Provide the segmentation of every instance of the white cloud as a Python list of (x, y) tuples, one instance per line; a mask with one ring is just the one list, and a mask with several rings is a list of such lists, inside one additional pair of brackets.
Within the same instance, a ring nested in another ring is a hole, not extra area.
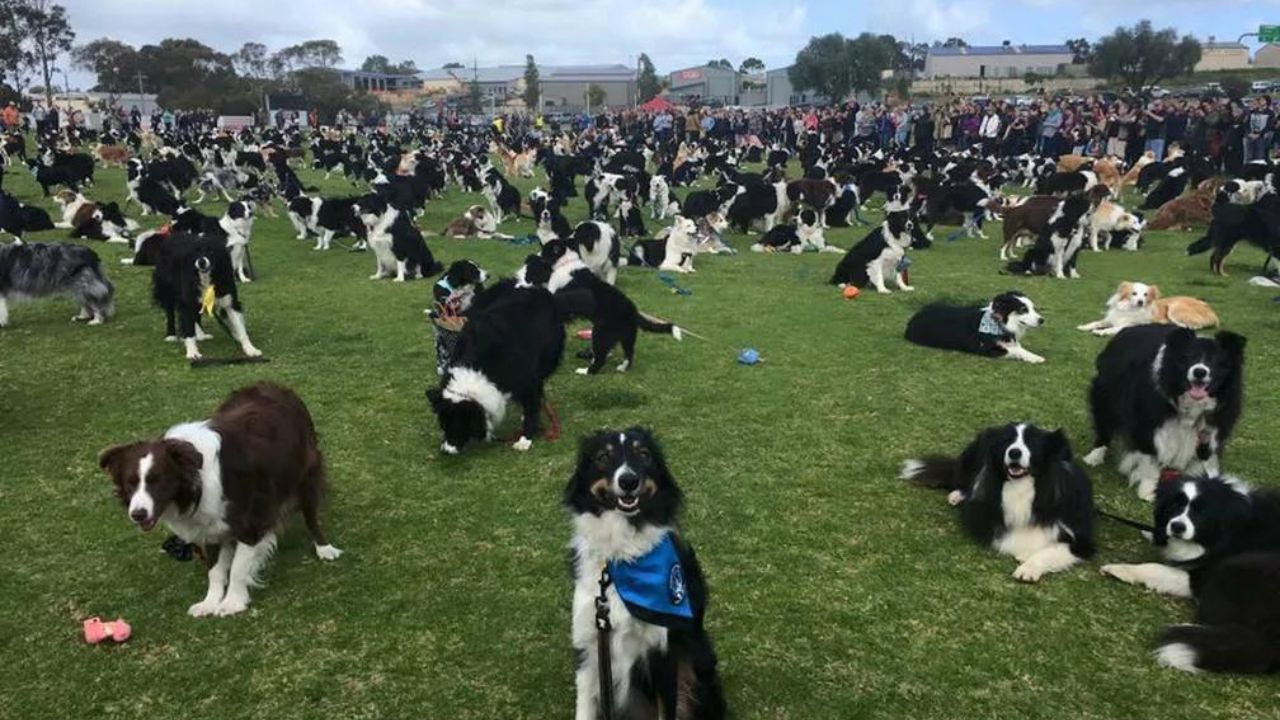
[(137, 45), (170, 37), (192, 37), (227, 53), (249, 40), (276, 48), (308, 39), (331, 38), (343, 45), (346, 65), (357, 66), (368, 54), (383, 54), (395, 61), (412, 58), (424, 69), (452, 61), (486, 64), (520, 64), (528, 52), (544, 63), (634, 63), (639, 53), (647, 52), (663, 72), (721, 57), (737, 61), (754, 54), (773, 64), (787, 62), (807, 38), (805, 5), (795, 2), (714, 2), (710, 0), (488, 0), (482, 4), (466, 0), (243, 0), (144, 3), (134, 0), (64, 0), (80, 42), (107, 35)]

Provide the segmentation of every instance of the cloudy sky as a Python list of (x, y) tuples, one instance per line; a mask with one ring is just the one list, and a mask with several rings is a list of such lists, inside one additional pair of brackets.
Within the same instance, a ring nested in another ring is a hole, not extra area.
[[(1198, 36), (1231, 39), (1264, 23), (1280, 24), (1280, 0), (877, 0), (869, 3), (844, 0), (270, 0), (159, 0), (62, 0), (81, 42), (105, 36), (138, 45), (168, 37), (192, 37), (227, 53), (252, 40), (276, 48), (308, 39), (331, 38), (341, 43), (348, 66), (357, 66), (369, 54), (380, 53), (396, 61), (412, 59), (425, 69), (452, 61), (518, 65), (529, 52), (543, 63), (633, 63), (640, 52), (648, 52), (662, 73), (724, 56), (736, 63), (753, 54), (772, 67), (786, 66), (810, 36), (835, 31), (848, 35), (870, 30), (926, 42), (958, 34), (972, 44), (1025, 43), (1056, 43), (1075, 36), (1094, 38), (1144, 17)], [(73, 85), (93, 81), (77, 72)]]

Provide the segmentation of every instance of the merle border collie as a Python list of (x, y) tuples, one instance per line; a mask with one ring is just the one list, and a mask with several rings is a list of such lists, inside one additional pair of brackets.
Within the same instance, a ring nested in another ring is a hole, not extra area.
[(676, 720), (720, 720), (728, 715), (713, 645), (704, 625), (709, 593), (698, 559), (677, 525), (683, 497), (667, 465), (660, 445), (648, 430), (632, 428), (625, 431), (603, 430), (582, 440), (576, 468), (565, 489), (564, 504), (572, 518), (575, 534), (570, 546), (573, 589), (571, 635), (576, 657), (576, 720), (597, 720), (601, 715), (601, 672), (597, 602), (607, 610), (614, 717), (661, 717)]
[[(458, 454), (469, 442), (491, 440), (505, 416), (508, 403), (514, 401), (522, 407), (523, 415), (520, 436), (512, 446), (517, 451), (529, 450), (539, 430), (545, 383), (560, 365), (565, 342), (563, 319), (550, 292), (542, 287), (518, 287), (509, 281), (487, 289), (475, 298), (454, 349), (451, 366), (444, 373), (439, 386), (425, 392), (443, 433), (441, 448), (446, 454)], [(545, 262), (538, 260), (547, 276)]]
[(913, 241), (912, 232), (914, 225), (906, 211), (889, 212), (880, 227), (873, 230), (846, 253), (836, 268), (829, 283), (843, 287), (852, 285), (862, 289), (871, 284), (880, 294), (890, 294), (885, 282), (886, 277), (894, 277), (900, 290), (907, 291), (915, 290), (907, 282), (905, 272), (900, 265)]
[(0, 328), (8, 326), (10, 303), (29, 298), (39, 298), (68, 294), (80, 309), (72, 321), (87, 321), (91, 325), (100, 325), (114, 314), (115, 288), (104, 274), (99, 257), (91, 248), (77, 245), (14, 242), (0, 247)]
[(1036, 582), (1045, 574), (1063, 571), (1095, 554), (1092, 490), (1088, 476), (1074, 458), (1070, 444), (1062, 429), (1050, 432), (1025, 422), (989, 428), (979, 433), (958, 457), (934, 456), (905, 461), (900, 478), (922, 486), (949, 491), (948, 504), (959, 507), (965, 529), (974, 540), (1020, 562), (1012, 577), (1025, 582)]
[(1024, 335), (1030, 329), (1042, 326), (1045, 320), (1028, 297), (1016, 291), (1007, 291), (996, 296), (985, 307), (962, 307), (939, 303), (929, 305), (919, 310), (908, 322), (905, 333), (905, 339), (915, 344), (938, 349), (950, 350), (996, 358), (1005, 357), (1034, 364), (1044, 363), (1044, 358), (1025, 349), (1021, 344)]
[(1089, 395), (1095, 434), (1094, 448), (1083, 460), (1093, 467), (1104, 462), (1108, 448), (1118, 435), (1128, 448), (1118, 467), (1143, 500), (1153, 500), (1162, 470), (1203, 473), (1212, 477), (1221, 473), (1220, 456), (1242, 411), (1245, 337), (1229, 332), (1220, 332), (1213, 338), (1199, 338), (1192, 330), (1168, 325), (1145, 325), (1123, 329), (1099, 354)]
[(1167, 595), (1195, 599), (1195, 623), (1169, 626), (1162, 634), (1155, 655), (1160, 665), (1194, 673), (1202, 671), (1259, 674), (1280, 672), (1280, 604), (1275, 603), (1280, 594), (1280, 494), (1274, 490), (1253, 490), (1234, 478), (1182, 477), (1159, 483), (1154, 510), (1153, 542), (1162, 552), (1167, 563), (1111, 564), (1101, 567), (1102, 574)]
[[(199, 324), (200, 312), (222, 312), (226, 317), (229, 332), (247, 357), (258, 357), (263, 354), (249, 340), (237, 289), (235, 271), (224, 240), (173, 233), (159, 242), (146, 242), (155, 263), (152, 276), (152, 298), (165, 314), (167, 342), (183, 341), (187, 360), (197, 360), (202, 357), (196, 341), (211, 339)], [(202, 302), (211, 288), (213, 293), (213, 308), (205, 308)]]
[(216, 560), (208, 571), (208, 588), (204, 598), (187, 609), (192, 617), (237, 615), (250, 604), (249, 588), (258, 585), (261, 570), (273, 552), (288, 511), (294, 504), (301, 510), (318, 559), (335, 561), (342, 553), (327, 541), (317, 517), (326, 486), (325, 470), (312, 417), (300, 397), (286, 387), (264, 382), (234, 391), (207, 420), (174, 425), (161, 437), (110, 447), (99, 455), (99, 465), (113, 479), (116, 494), (133, 522), (145, 532), (162, 522), (181, 539), (216, 551)]

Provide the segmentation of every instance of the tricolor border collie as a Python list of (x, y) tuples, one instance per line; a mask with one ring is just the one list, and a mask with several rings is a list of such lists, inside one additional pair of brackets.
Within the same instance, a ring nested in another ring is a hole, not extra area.
[(1160, 665), (1194, 673), (1202, 671), (1259, 674), (1280, 672), (1280, 606), (1275, 599), (1280, 596), (1280, 494), (1273, 490), (1253, 490), (1234, 478), (1181, 477), (1160, 483), (1155, 495), (1153, 543), (1160, 548), (1168, 563), (1112, 564), (1101, 567), (1103, 574), (1131, 584), (1141, 585), (1163, 594), (1196, 600), (1195, 623), (1169, 626), (1160, 639), (1155, 655)]
[[(698, 560), (677, 525), (683, 496), (668, 468), (661, 447), (649, 431), (633, 427), (625, 431), (603, 430), (582, 440), (576, 468), (565, 489), (564, 504), (572, 518), (575, 534), (570, 546), (573, 581), (572, 642), (576, 657), (576, 720), (596, 720), (601, 717), (602, 689), (612, 697), (613, 718), (669, 718), (673, 720), (722, 720), (727, 712), (713, 645), (704, 625), (709, 593)], [(610, 681), (602, 681), (601, 646), (607, 648)]]
[(983, 307), (962, 307), (938, 303), (929, 305), (920, 310), (909, 320), (905, 333), (905, 339), (915, 344), (938, 349), (950, 350), (996, 358), (1004, 357), (1034, 364), (1044, 363), (1044, 358), (1025, 349), (1021, 344), (1026, 331), (1044, 324), (1045, 320), (1028, 297), (1016, 291), (1009, 291), (995, 296), (989, 304)]
[(1091, 466), (1101, 465), (1114, 438), (1120, 437), (1128, 448), (1118, 467), (1143, 500), (1153, 500), (1162, 471), (1198, 472), (1214, 477), (1220, 473), (1220, 455), (1242, 411), (1245, 337), (1229, 332), (1220, 332), (1213, 338), (1200, 338), (1190, 329), (1162, 325), (1145, 325), (1125, 329), (1112, 339), (1096, 360), (1097, 373), (1091, 385), (1090, 399), (1095, 435), (1094, 448), (1083, 460)]
[(901, 478), (922, 486), (949, 491), (948, 504), (959, 507), (965, 529), (974, 540), (1020, 562), (1012, 577), (1024, 582), (1037, 582), (1045, 574), (1062, 571), (1093, 556), (1096, 548), (1093, 535), (1094, 509), (1090, 479), (1074, 458), (1069, 442), (1062, 430), (1050, 432), (1023, 422), (983, 430), (958, 457), (932, 456), (904, 462)]
[(258, 585), (260, 572), (273, 551), (289, 509), (296, 504), (302, 513), (318, 559), (336, 560), (342, 553), (327, 541), (317, 517), (326, 486), (325, 469), (311, 415), (302, 400), (291, 390), (265, 381), (236, 391), (206, 420), (174, 425), (162, 437), (109, 447), (99, 455), (99, 465), (113, 479), (116, 494), (133, 522), (145, 532), (161, 522), (184, 541), (206, 547), (215, 561), (209, 570), (206, 597), (187, 608), (191, 617), (228, 616), (243, 612), (250, 603), (249, 588)]

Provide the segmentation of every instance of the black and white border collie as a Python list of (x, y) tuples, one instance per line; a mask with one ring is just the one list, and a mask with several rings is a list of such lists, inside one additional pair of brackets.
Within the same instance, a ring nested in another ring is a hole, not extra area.
[(444, 268), (433, 256), (427, 246), (424, 238), (408, 214), (387, 203), (386, 199), (379, 195), (373, 194), (361, 200), (352, 208), (366, 228), (366, 241), (375, 258), (376, 272), (369, 279), (378, 280), (388, 277), (394, 277), (395, 282), (403, 282), (408, 279), (425, 278), (440, 273)]
[(818, 212), (807, 207), (796, 213), (794, 225), (787, 224), (776, 225), (762, 236), (760, 242), (752, 245), (751, 250), (755, 252), (790, 252), (798, 255), (811, 248), (819, 252), (839, 253), (843, 251), (836, 247), (827, 245), (821, 218)]
[(1037, 582), (1043, 575), (1066, 570), (1080, 561), (1089, 559), (1094, 553), (1092, 489), (1089, 478), (1073, 456), (1067, 436), (1060, 430), (1050, 432), (1024, 422), (983, 430), (958, 457), (932, 456), (904, 462), (901, 478), (926, 487), (949, 490), (948, 503), (960, 508), (965, 529), (974, 540), (1020, 562), (1012, 577), (1025, 582)]
[(573, 584), (572, 639), (576, 657), (576, 720), (595, 720), (601, 716), (601, 670), (596, 601), (602, 596), (608, 615), (613, 717), (685, 720), (722, 720), (727, 712), (713, 645), (704, 625), (709, 593), (697, 557), (676, 526), (683, 496), (668, 468), (661, 447), (646, 429), (633, 428), (622, 432), (603, 430), (582, 440), (576, 470), (565, 489), (564, 503), (572, 518), (575, 533), (571, 543)]
[(496, 171), (490, 171), (486, 177), (482, 193), (489, 204), (491, 210), (499, 224), (505, 220), (505, 215), (509, 213), (519, 217), (521, 213), (521, 197), (520, 192)]
[(518, 402), (523, 412), (521, 434), (512, 447), (519, 452), (529, 450), (539, 430), (545, 382), (555, 371), (561, 361), (565, 340), (563, 321), (550, 292), (541, 287), (517, 287), (509, 282), (496, 285), (475, 298), (454, 350), (451, 367), (445, 371), (439, 387), (427, 389), (426, 394), (443, 432), (441, 450), (447, 454), (458, 454), (469, 442), (491, 440), (505, 416), (508, 402)]
[(318, 559), (335, 561), (342, 553), (326, 540), (317, 514), (326, 488), (326, 475), (313, 421), (303, 401), (290, 389), (264, 382), (235, 391), (207, 420), (174, 425), (161, 437), (108, 448), (99, 455), (99, 465), (113, 480), (116, 493), (134, 524), (148, 532), (160, 521), (186, 542), (202, 546), (217, 559), (208, 572), (208, 588), (204, 598), (187, 609), (191, 617), (228, 616), (243, 612), (250, 603), (249, 588), (258, 585), (260, 572), (274, 550), (288, 510), (295, 505), (301, 510)]
[(915, 290), (907, 282), (906, 273), (899, 267), (913, 241), (912, 232), (914, 225), (906, 211), (888, 212), (883, 223), (848, 251), (837, 266), (829, 283), (843, 287), (850, 285), (863, 288), (869, 285), (874, 286), (879, 293), (890, 294), (885, 282), (887, 277), (894, 277), (900, 290), (907, 291)]
[(9, 304), (21, 300), (48, 297), (58, 295), (69, 295), (80, 309), (72, 321), (87, 321), (91, 325), (99, 325), (114, 314), (114, 288), (103, 272), (99, 257), (92, 249), (77, 245), (14, 242), (0, 247), (0, 329), (9, 324)]
[(1182, 477), (1159, 483), (1155, 499), (1153, 543), (1161, 549), (1167, 563), (1111, 564), (1101, 567), (1103, 574), (1131, 584), (1142, 585), (1158, 593), (1196, 600), (1195, 623), (1170, 626), (1164, 631), (1155, 654), (1160, 665), (1194, 673), (1202, 671), (1259, 674), (1280, 672), (1280, 603), (1275, 602), (1280, 595), (1280, 494), (1273, 490), (1254, 490), (1233, 478)]
[(1032, 247), (1028, 249), (1022, 260), (1011, 262), (1007, 267), (1010, 272), (1031, 275), (1052, 275), (1059, 279), (1080, 277), (1077, 267), (1078, 255), (1084, 244), (1086, 230), (1090, 227), (1092, 207), (1090, 199), (1083, 196), (1071, 196), (1062, 201), (1049, 219), (1047, 230), (1041, 233)]
[(1025, 349), (1021, 344), (1026, 331), (1044, 324), (1045, 320), (1028, 297), (1016, 291), (1009, 291), (996, 296), (985, 307), (961, 307), (944, 304), (931, 304), (921, 309), (909, 320), (905, 333), (905, 339), (915, 344), (938, 349), (950, 350), (996, 358), (1003, 357), (1034, 364), (1044, 363), (1044, 358)]
[(1108, 448), (1117, 436), (1124, 441), (1127, 451), (1118, 466), (1143, 500), (1153, 500), (1162, 471), (1171, 470), (1217, 476), (1221, 472), (1220, 455), (1242, 411), (1245, 337), (1229, 332), (1219, 332), (1213, 339), (1197, 337), (1193, 330), (1168, 325), (1144, 325), (1125, 329), (1113, 338), (1096, 360), (1097, 374), (1091, 384), (1090, 401), (1095, 433), (1094, 449), (1083, 460), (1093, 467), (1104, 462)]
[[(188, 361), (202, 358), (196, 341), (211, 339), (198, 322), (201, 311), (216, 312), (221, 311), (225, 314), (229, 331), (249, 358), (263, 355), (249, 340), (237, 291), (235, 272), (225, 243), (220, 239), (181, 234), (173, 234), (165, 238), (154, 238), (146, 243), (155, 263), (152, 276), (152, 298), (165, 314), (167, 343), (182, 339)], [(213, 292), (213, 308), (204, 308), (204, 298), (211, 288)]]
[(691, 273), (696, 272), (692, 262), (698, 251), (697, 225), (693, 220), (677, 215), (672, 226), (666, 229), (665, 238), (638, 241), (625, 258), (620, 261), (624, 265), (656, 268), (660, 270), (682, 273)]
[(611, 285), (615, 283), (620, 257), (620, 245), (616, 232), (612, 226), (605, 222), (590, 220), (579, 223), (574, 229), (570, 243), (585, 264), (600, 278)]
[(589, 367), (576, 369), (579, 375), (598, 374), (615, 345), (621, 345), (624, 357), (616, 371), (625, 372), (633, 366), (637, 334), (639, 330), (660, 334), (669, 334), (678, 341), (682, 340), (682, 329), (672, 323), (655, 318), (639, 311), (635, 305), (621, 290), (597, 277), (581, 260), (577, 253), (563, 241), (555, 240), (542, 247), (541, 258), (554, 268), (545, 287), (563, 301), (561, 307), (567, 318), (580, 317), (590, 318), (592, 324), (592, 346), (593, 360)]
[(317, 238), (314, 250), (328, 250), (335, 236), (349, 234), (353, 228), (353, 207), (363, 198), (357, 197), (325, 198), (301, 196), (288, 200), (287, 207), (289, 220), (297, 232), (297, 239), (305, 240), (309, 234), (315, 234)]

